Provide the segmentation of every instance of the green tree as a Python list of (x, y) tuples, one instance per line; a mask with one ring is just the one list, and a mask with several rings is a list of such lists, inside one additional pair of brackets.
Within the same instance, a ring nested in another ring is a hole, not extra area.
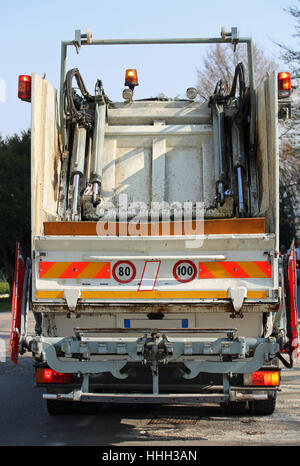
[(31, 246), (30, 221), (30, 130), (21, 133), (21, 135), (15, 135), (2, 139), (0, 136), (0, 266), (11, 287), (13, 280), (14, 273), (15, 251), (16, 241), (20, 242), (23, 252), (24, 258), (30, 255)]
[[(292, 72), (293, 78), (300, 78), (300, 51), (293, 48), (288, 45), (282, 44), (277, 44), (281, 49), (281, 58), (285, 63), (289, 64), (290, 68)], [(291, 14), (295, 21), (295, 32), (294, 37), (300, 39), (300, 9), (298, 5), (293, 5), (284, 10), (290, 14)], [(300, 0), (298, 0), (298, 4), (300, 4)]]
[(291, 187), (288, 185), (284, 185), (281, 181), (280, 186), (280, 223), (279, 227), (280, 233), (279, 232), (280, 240), (280, 245), (284, 245), (286, 249), (288, 249), (296, 235), (295, 220), (295, 216), (292, 199), (293, 197), (293, 193)]

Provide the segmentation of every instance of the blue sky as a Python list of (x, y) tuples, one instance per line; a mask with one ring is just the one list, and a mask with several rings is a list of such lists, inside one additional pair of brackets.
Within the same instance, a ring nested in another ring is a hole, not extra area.
[[(251, 37), (262, 48), (267, 55), (278, 60), (279, 50), (274, 41), (296, 46), (293, 18), (283, 10), (298, 0), (287, 0), (184, 0), (121, 0), (72, 0), (0, 0), (0, 25), (1, 35), (0, 64), (0, 136), (5, 137), (30, 127), (30, 104), (17, 100), (17, 80), (19, 74), (46, 73), (46, 78), (57, 87), (59, 86), (60, 60), (60, 40), (73, 40), (75, 29), (81, 29), (83, 34), (89, 27), (95, 39), (121, 38), (199, 37), (219, 37), (222, 25), (228, 30), (233, 26), (237, 26), (242, 37)], [(162, 92), (171, 97), (184, 96), (186, 88), (195, 85), (197, 78), (196, 70), (201, 67), (201, 60), (207, 48), (200, 45), (140, 46), (104, 46), (82, 47), (80, 54), (76, 55), (75, 50), (68, 47), (68, 57), (67, 68), (78, 67), (89, 90), (92, 94), (97, 77), (102, 79), (106, 93), (113, 100), (120, 100), (124, 84), (124, 73), (126, 68), (137, 68), (140, 84), (135, 93), (136, 98), (150, 97)], [(286, 70), (286, 65), (280, 67)]]

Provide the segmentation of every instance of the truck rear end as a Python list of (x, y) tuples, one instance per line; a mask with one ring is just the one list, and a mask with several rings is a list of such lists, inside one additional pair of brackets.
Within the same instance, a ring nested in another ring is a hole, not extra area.
[(148, 98), (134, 101), (134, 88), (138, 83), (137, 70), (127, 70), (125, 78), (124, 102), (111, 102), (101, 80), (97, 79), (94, 96), (88, 93), (78, 69), (65, 70), (67, 46), (99, 45), (145, 43), (179, 43), (174, 39), (127, 41), (94, 41), (89, 32), (86, 36), (76, 32), (74, 41), (62, 43), (61, 93), (49, 83), (35, 74), (31, 76), (32, 147), (32, 307), (37, 323), (37, 336), (28, 336), (24, 327), (18, 349), (31, 351), (34, 357), (37, 385), (44, 387), (49, 413), (71, 412), (75, 402), (168, 403), (220, 403), (227, 412), (243, 412), (249, 407), (253, 413), (269, 414), (274, 411), (277, 391), (280, 385), (279, 359), (288, 365), (281, 353), (295, 350), (287, 331), (288, 312), (281, 291), (278, 239), (279, 233), (279, 182), (277, 129), (278, 97), (277, 73), (271, 73), (256, 90), (253, 71), (251, 39), (238, 37), (236, 27), (229, 33), (213, 39), (180, 39), (184, 43), (246, 43), (248, 48), (249, 83), (242, 63), (237, 66), (231, 89), (228, 93), (220, 80), (208, 103), (199, 101), (193, 88), (187, 89), (187, 99)]

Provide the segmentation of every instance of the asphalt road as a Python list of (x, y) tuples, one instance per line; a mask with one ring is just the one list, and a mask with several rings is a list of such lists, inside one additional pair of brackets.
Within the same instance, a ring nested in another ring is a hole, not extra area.
[[(41, 389), (34, 388), (32, 361), (30, 354), (22, 356), (18, 365), (11, 363), (8, 353), (8, 339), (11, 325), (9, 312), (0, 312), (0, 338), (5, 340), (7, 356), (5, 362), (0, 362), (0, 446), (19, 446), (23, 445), (44, 446), (76, 445), (89, 446), (152, 446), (227, 446), (278, 445), (291, 446), (300, 445), (300, 362), (291, 370), (283, 368), (283, 379), (282, 390), (278, 395), (276, 412), (270, 416), (224, 416), (218, 406), (168, 406), (104, 405), (94, 414), (79, 414), (52, 416), (48, 415)], [(30, 318), (30, 330), (34, 327)]]

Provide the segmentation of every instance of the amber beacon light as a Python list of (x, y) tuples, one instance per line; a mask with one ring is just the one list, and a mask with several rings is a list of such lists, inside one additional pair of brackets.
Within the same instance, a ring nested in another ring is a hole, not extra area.
[(135, 69), (127, 69), (125, 73), (125, 85), (132, 89), (140, 83), (138, 83), (137, 70)]
[(18, 81), (18, 98), (19, 98), (24, 101), (31, 102), (31, 76), (29, 75), (20, 75)]
[(278, 73), (278, 98), (280, 99), (289, 97), (291, 93), (291, 74), (288, 72), (282, 72)]

